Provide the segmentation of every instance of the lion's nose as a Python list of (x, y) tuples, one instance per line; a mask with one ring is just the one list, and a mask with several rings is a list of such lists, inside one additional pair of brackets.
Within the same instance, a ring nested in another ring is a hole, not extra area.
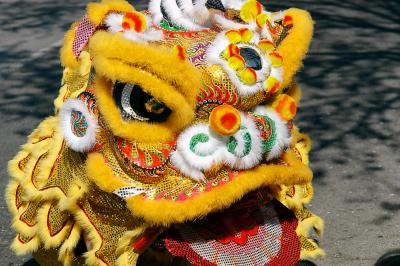
[(213, 109), (209, 117), (209, 122), (210, 126), (214, 131), (220, 135), (225, 136), (229, 136), (235, 134), (239, 130), (241, 122), (240, 113), (237, 109), (230, 105), (224, 104)]

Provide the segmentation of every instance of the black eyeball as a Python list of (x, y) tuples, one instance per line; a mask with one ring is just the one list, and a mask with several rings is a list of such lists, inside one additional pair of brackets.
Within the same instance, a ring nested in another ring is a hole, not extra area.
[(244, 58), (246, 63), (246, 67), (251, 68), (252, 68), (257, 71), (262, 69), (262, 62), (260, 56), (256, 50), (252, 48), (246, 47), (242, 47), (244, 48), (240, 48), (240, 55)]
[(171, 113), (171, 110), (163, 103), (159, 101), (151, 95), (146, 92), (138, 85), (117, 82), (114, 86), (113, 91), (113, 95), (115, 102), (121, 111), (124, 120), (134, 120), (154, 122), (165, 122)]

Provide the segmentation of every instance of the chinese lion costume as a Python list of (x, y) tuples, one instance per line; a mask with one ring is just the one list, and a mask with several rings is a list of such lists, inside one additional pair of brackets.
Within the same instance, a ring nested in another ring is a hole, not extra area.
[(258, 1), (220, 0), (197, 1), (187, 0), (152, 0), (147, 11), (138, 12), (128, 2), (121, 0), (104, 0), (98, 3), (89, 3), (85, 14), (66, 34), (60, 57), (64, 68), (61, 90), (55, 101), (55, 115), (45, 119), (29, 137), (28, 142), (9, 164), (9, 172), (12, 177), (7, 189), (7, 200), (17, 235), (11, 247), (18, 255), (32, 253), (41, 265), (294, 265), (300, 260), (324, 255), (313, 236), (322, 234), (323, 221), (304, 206), (312, 197), (312, 173), (308, 165), (309, 139), (293, 123), (301, 91), (294, 78), (308, 49), (312, 36), (313, 22), (308, 12), (294, 8), (278, 12), (268, 12)]

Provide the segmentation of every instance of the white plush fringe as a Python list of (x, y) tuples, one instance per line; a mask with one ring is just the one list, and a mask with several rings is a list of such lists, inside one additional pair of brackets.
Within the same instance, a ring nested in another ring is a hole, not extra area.
[(267, 116), (271, 118), (275, 122), (276, 130), (276, 141), (270, 152), (268, 154), (266, 158), (268, 161), (277, 158), (281, 156), (282, 152), (290, 146), (291, 142), (291, 134), (286, 121), (283, 120), (278, 113), (270, 108), (266, 108), (265, 106), (257, 106), (253, 111), (258, 114)]
[[(70, 99), (64, 103), (60, 111), (60, 126), (61, 132), (68, 146), (73, 150), (79, 152), (87, 152), (92, 149), (96, 142), (96, 133), (98, 126), (97, 119), (92, 115), (89, 112), (86, 105), (80, 100), (76, 99)], [(82, 113), (86, 120), (88, 127), (85, 135), (81, 137), (77, 136), (72, 132), (71, 123), (71, 112), (75, 110)]]

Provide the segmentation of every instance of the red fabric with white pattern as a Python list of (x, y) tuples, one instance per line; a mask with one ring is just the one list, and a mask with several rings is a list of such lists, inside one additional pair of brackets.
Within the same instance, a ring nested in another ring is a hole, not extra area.
[(220, 265), (232, 265), (273, 266), (283, 265), (287, 266), (296, 265), (300, 255), (300, 243), (296, 232), (297, 220), (291, 211), (277, 201), (272, 201), (267, 204), (262, 204), (253, 198), (243, 200), (234, 206), (223, 212), (209, 215), (206, 219), (193, 223), (180, 225), (170, 231), (165, 241), (167, 249), (175, 256), (183, 257), (195, 265), (207, 266)]

